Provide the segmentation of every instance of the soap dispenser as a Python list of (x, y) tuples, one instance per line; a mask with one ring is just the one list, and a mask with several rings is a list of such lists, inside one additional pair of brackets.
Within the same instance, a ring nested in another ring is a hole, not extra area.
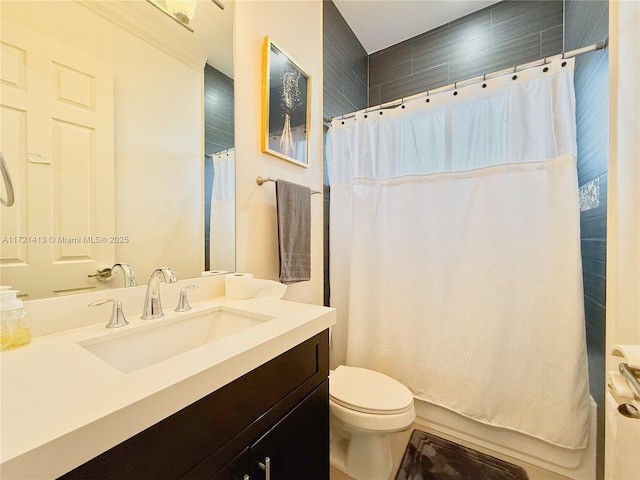
[(22, 301), (16, 297), (18, 291), (9, 289), (11, 287), (2, 287), (0, 291), (0, 350), (4, 350), (28, 344), (31, 340), (31, 335), (30, 322), (28, 313), (24, 310)]

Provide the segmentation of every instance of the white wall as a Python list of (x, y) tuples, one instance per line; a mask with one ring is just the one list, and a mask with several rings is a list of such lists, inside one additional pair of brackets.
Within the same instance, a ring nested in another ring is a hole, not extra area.
[[(607, 300), (606, 348), (609, 355), (613, 344), (640, 344), (640, 163), (638, 159), (640, 148), (640, 89), (640, 47), (638, 43), (638, 32), (640, 28), (640, 2), (627, 0), (610, 2), (610, 132), (609, 187), (607, 221)], [(640, 478), (640, 422), (622, 417), (615, 409), (616, 404), (608, 402), (605, 414), (605, 479), (612, 480), (627, 478)], [(621, 359), (607, 356), (607, 371), (616, 371)]]
[[(278, 280), (278, 266), (277, 231), (274, 183), (267, 183), (260, 187), (254, 182), (257, 176), (278, 178), (308, 186), (314, 190), (322, 190), (322, 0), (282, 1), (264, 1), (239, 0), (235, 7), (235, 123), (237, 183), (237, 270), (253, 273), (257, 277)], [(261, 152), (262, 66), (263, 42), (266, 35), (281, 47), (311, 76), (311, 95), (310, 169), (304, 168)], [(311, 201), (312, 215), (311, 240), (311, 281), (289, 285), (285, 299), (318, 304), (323, 303), (323, 249), (322, 196), (313, 194)]]
[(25, 27), (39, 32), (112, 65), (114, 74), (115, 154), (115, 186), (116, 230), (103, 235), (127, 235), (130, 242), (116, 247), (116, 260), (131, 263), (140, 282), (145, 283), (153, 269), (166, 264), (172, 267), (180, 279), (199, 276), (204, 263), (202, 253), (203, 238), (201, 161), (203, 153), (203, 128), (202, 124), (203, 72), (182, 62), (72, 1), (28, 1), (12, 2), (2, 1), (2, 14)]
[(640, 343), (640, 244), (640, 163), (637, 156), (640, 151), (640, 92), (638, 88), (640, 81), (640, 48), (638, 42), (638, 33), (640, 29), (640, 4), (636, 1), (611, 2), (610, 27), (610, 91), (611, 99), (609, 187), (607, 274), (607, 326), (608, 348), (613, 343)]

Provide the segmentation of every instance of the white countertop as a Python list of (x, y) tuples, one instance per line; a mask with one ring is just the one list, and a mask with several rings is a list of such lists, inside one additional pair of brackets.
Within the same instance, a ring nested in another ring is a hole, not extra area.
[[(89, 326), (34, 338), (30, 345), (3, 352), (0, 356), (1, 381), (0, 404), (0, 476), (3, 480), (55, 478), (83, 463), (232, 381), (334, 324), (335, 312), (331, 308), (267, 298), (256, 298), (244, 300), (227, 300), (223, 297), (207, 301), (192, 302), (193, 310), (224, 306), (274, 318), (259, 325), (132, 372), (125, 374), (89, 352), (77, 343), (112, 332), (104, 328), (107, 316), (100, 322)], [(132, 330), (153, 322), (162, 322), (173, 319), (181, 314), (165, 310), (166, 317), (158, 320), (140, 320), (138, 315), (129, 319), (130, 325), (112, 331)]]

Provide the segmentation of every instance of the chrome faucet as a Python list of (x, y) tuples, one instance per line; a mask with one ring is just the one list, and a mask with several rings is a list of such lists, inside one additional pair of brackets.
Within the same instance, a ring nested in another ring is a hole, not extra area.
[(188, 301), (187, 294), (187, 289), (200, 288), (196, 285), (188, 285), (180, 290), (178, 303), (175, 309), (176, 312), (184, 312), (192, 309)]
[(143, 312), (141, 319), (157, 319), (164, 316), (161, 305), (160, 298), (159, 284), (161, 278), (164, 278), (165, 283), (174, 283), (178, 280), (175, 274), (169, 267), (161, 267), (155, 270), (154, 270), (149, 279), (148, 284)]
[(119, 268), (123, 273), (125, 283), (125, 287), (129, 287), (136, 286), (137, 284), (136, 278), (133, 270), (129, 264), (125, 263), (115, 263), (111, 269), (111, 275)]
[(129, 324), (124, 315), (122, 305), (119, 299), (107, 299), (90, 303), (88, 306), (93, 307), (105, 304), (111, 302), (113, 305), (111, 316), (109, 322), (104, 326), (107, 328), (116, 328), (125, 326)]

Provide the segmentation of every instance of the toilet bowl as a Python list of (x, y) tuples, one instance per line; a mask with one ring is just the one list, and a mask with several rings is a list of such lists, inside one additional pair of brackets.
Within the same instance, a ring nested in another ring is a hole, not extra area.
[(413, 424), (416, 416), (412, 393), (408, 388), (396, 380), (381, 373), (367, 369), (342, 365), (330, 372), (329, 397), (331, 429), (331, 465), (359, 480), (387, 480), (393, 467), (389, 438), (390, 433), (406, 430)]

